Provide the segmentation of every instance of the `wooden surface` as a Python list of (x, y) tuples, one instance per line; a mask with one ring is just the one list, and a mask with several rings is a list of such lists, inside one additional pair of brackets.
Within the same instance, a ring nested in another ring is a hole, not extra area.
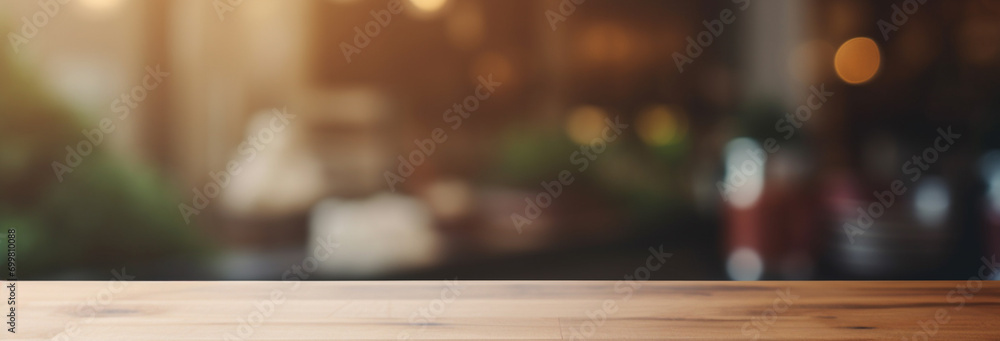
[[(976, 294), (964, 289), (966, 282), (667, 282), (624, 283), (588, 281), (552, 282), (467, 281), (373, 282), (303, 282), (297, 287), (287, 282), (130, 282), (125, 286), (108, 282), (18, 282), (17, 340), (223, 340), (227, 339), (290, 340), (506, 339), (529, 340), (588, 339), (606, 340), (721, 339), (799, 340), (812, 339), (924, 339), (920, 333), (937, 340), (1000, 340), (1000, 282), (974, 282), (984, 285)], [(936, 313), (944, 323), (933, 323)], [(279, 294), (283, 295), (271, 302), (270, 296)]]

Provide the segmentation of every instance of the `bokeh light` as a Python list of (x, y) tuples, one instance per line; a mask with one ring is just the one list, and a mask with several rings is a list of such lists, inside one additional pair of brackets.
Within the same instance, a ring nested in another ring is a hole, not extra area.
[(959, 29), (958, 50), (960, 57), (966, 62), (974, 65), (983, 66), (987, 66), (994, 65), (1000, 56), (1000, 25), (995, 17), (987, 16), (983, 16), (970, 19), (963, 23)]
[(414, 7), (419, 10), (426, 13), (432, 13), (437, 11), (441, 9), (445, 4), (448, 0), (410, 0)]
[(844, 43), (838, 48), (834, 60), (835, 69), (839, 77), (846, 82), (852, 84), (859, 84), (864, 83), (873, 78), (879, 69), (881, 56), (877, 45), (872, 39), (864, 37), (860, 37), (851, 39)]
[(606, 126), (605, 119), (608, 117), (605, 111), (597, 107), (596, 106), (581, 106), (573, 110), (570, 114), (567, 121), (566, 128), (567, 134), (573, 142), (582, 145), (590, 144), (596, 138), (600, 138), (601, 134)]
[(739, 248), (732, 252), (728, 258), (726, 266), (727, 273), (731, 279), (741, 281), (752, 281), (761, 279), (764, 269), (764, 265), (761, 257), (755, 250), (748, 248)]
[(680, 110), (663, 105), (656, 105), (643, 110), (639, 115), (636, 122), (636, 127), (639, 137), (647, 144), (651, 146), (663, 146), (675, 143), (681, 140), (685, 132), (685, 125), (684, 118), (680, 116)]
[(914, 208), (917, 217), (921, 224), (930, 227), (936, 227), (945, 222), (950, 206), (950, 197), (949, 190), (946, 183), (940, 177), (928, 177), (917, 186), (915, 197)]
[(578, 39), (579, 48), (582, 55), (589, 61), (599, 63), (619, 63), (627, 61), (633, 54), (635, 47), (633, 43), (634, 34), (621, 25), (611, 22), (606, 22), (593, 25), (586, 30)]
[[(745, 209), (751, 207), (757, 202), (764, 189), (765, 169), (767, 154), (755, 140), (745, 137), (741, 137), (731, 140), (726, 146), (724, 152), (726, 172), (725, 178), (732, 183), (742, 183), (742, 186), (736, 186), (735, 191), (730, 194), (729, 202), (734, 208)], [(751, 156), (756, 154), (760, 161)], [(737, 178), (743, 178), (743, 181), (733, 180)]]
[(124, 0), (80, 0), (80, 4), (89, 9), (93, 11), (101, 14), (110, 12), (116, 9), (121, 6)]
[(454, 46), (464, 49), (471, 49), (480, 45), (483, 39), (485, 23), (483, 16), (482, 11), (476, 3), (470, 2), (458, 3), (447, 18), (445, 23), (449, 39)]
[(469, 213), (473, 205), (473, 190), (467, 182), (459, 179), (449, 179), (436, 181), (430, 184), (426, 190), (425, 196), (428, 204), (432, 212), (437, 216), (444, 219), (457, 219)]
[(980, 173), (987, 186), (987, 201), (989, 201), (989, 207), (996, 213), (1000, 214), (1000, 150), (992, 150), (981, 157), (979, 162), (980, 166)]
[(512, 81), (514, 76), (513, 71), (513, 67), (509, 59), (505, 56), (501, 54), (493, 52), (485, 52), (475, 57), (470, 67), (470, 79), (477, 80), (481, 76), (493, 75), (495, 79), (502, 82), (506, 85)]

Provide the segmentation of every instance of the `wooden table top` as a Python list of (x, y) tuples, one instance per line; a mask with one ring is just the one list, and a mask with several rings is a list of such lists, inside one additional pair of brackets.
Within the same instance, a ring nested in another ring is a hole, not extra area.
[[(936, 340), (1000, 340), (1000, 282), (960, 281), (840, 282), (680, 282), (552, 281), (414, 281), (368, 282), (41, 282), (21, 281), (17, 283), (17, 339), (38, 340), (396, 340), (412, 339), (579, 340), (749, 339), (772, 340), (836, 339), (841, 340), (879, 339)], [(6, 340), (15, 334), (3, 333)]]

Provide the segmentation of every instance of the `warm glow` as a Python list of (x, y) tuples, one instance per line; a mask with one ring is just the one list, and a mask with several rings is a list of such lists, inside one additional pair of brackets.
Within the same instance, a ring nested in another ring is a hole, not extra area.
[(438, 217), (444, 219), (456, 219), (469, 214), (473, 206), (474, 196), (472, 187), (467, 183), (461, 180), (440, 180), (432, 183), (426, 188), (425, 198), (430, 209)]
[(632, 43), (633, 35), (623, 27), (614, 23), (601, 23), (590, 26), (585, 33), (579, 36), (580, 52), (587, 59), (594, 62), (620, 62), (627, 61), (629, 57), (633, 54), (634, 47)]
[(682, 132), (680, 119), (677, 115), (676, 111), (666, 106), (659, 105), (648, 108), (641, 113), (637, 119), (636, 124), (637, 133), (644, 142), (652, 146), (664, 146), (675, 142), (680, 139)]
[(874, 41), (868, 38), (862, 37), (858, 37), (849, 40), (840, 46), (836, 53), (834, 60), (834, 65), (838, 76), (846, 82), (852, 84), (860, 84), (868, 81), (875, 75), (879, 68), (880, 62), (880, 55), (878, 47)]
[(446, 27), (449, 39), (457, 47), (464, 49), (472, 49), (480, 45), (483, 39), (484, 34), (485, 24), (482, 12), (476, 3), (470, 2), (457, 3), (446, 20)]
[(410, 0), (413, 5), (419, 10), (425, 12), (434, 12), (440, 9), (445, 4), (447, 0)]
[(79, 2), (85, 7), (94, 11), (99, 12), (106, 12), (111, 11), (115, 9), (120, 6), (123, 0), (80, 0)]
[(508, 82), (512, 79), (513, 73), (513, 68), (509, 60), (503, 55), (491, 52), (486, 52), (477, 56), (471, 66), (469, 78), (475, 80), (482, 76), (487, 76), (491, 74), (498, 80)]
[(605, 120), (608, 117), (602, 109), (592, 106), (582, 106), (575, 109), (569, 116), (566, 128), (568, 135), (573, 142), (582, 145), (590, 144), (594, 139), (599, 138), (605, 127), (607, 126)]

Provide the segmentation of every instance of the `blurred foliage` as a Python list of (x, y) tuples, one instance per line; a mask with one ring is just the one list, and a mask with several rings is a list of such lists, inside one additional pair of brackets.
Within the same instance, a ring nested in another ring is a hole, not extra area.
[(499, 140), (499, 155), (495, 159), (496, 163), (487, 177), (488, 181), (504, 184), (512, 184), (530, 188), (537, 186), (539, 181), (548, 180), (557, 176), (560, 171), (577, 167), (570, 164), (569, 155), (579, 147), (568, 139), (559, 127), (540, 125), (517, 125), (504, 130)]
[(507, 129), (500, 139), (500, 154), (489, 178), (493, 182), (501, 184), (515, 184), (529, 191), (538, 190), (540, 181), (554, 181), (562, 170), (569, 170), (574, 176), (571, 193), (604, 193), (598, 197), (614, 198), (609, 202), (618, 211), (625, 212), (630, 221), (643, 224), (660, 219), (678, 209), (685, 201), (682, 187), (688, 183), (680, 181), (681, 169), (684, 165), (684, 157), (689, 147), (686, 139), (668, 146), (649, 146), (636, 141), (632, 131), (627, 131), (617, 140), (608, 144), (606, 150), (598, 154), (597, 159), (589, 162), (587, 170), (579, 171), (580, 165), (571, 163), (570, 156), (581, 151), (581, 146), (571, 141), (559, 125), (534, 124), (513, 126)]
[(5, 231), (13, 227), (17, 231), (18, 275), (23, 279), (56, 277), (63, 271), (88, 269), (106, 276), (111, 269), (118, 269), (126, 265), (140, 265), (181, 258), (190, 259), (205, 255), (208, 250), (196, 234), (193, 226), (186, 226), (176, 208), (179, 201), (157, 174), (146, 168), (116, 158), (99, 146), (60, 182), (53, 170), (53, 161), (65, 162), (68, 145), (75, 145), (85, 138), (81, 131), (86, 127), (92, 128), (97, 123), (83, 124), (80, 114), (43, 90), (43, 86), (29, 76), (28, 67), (19, 66), (10, 55), (0, 53), (0, 117), (0, 227)]

